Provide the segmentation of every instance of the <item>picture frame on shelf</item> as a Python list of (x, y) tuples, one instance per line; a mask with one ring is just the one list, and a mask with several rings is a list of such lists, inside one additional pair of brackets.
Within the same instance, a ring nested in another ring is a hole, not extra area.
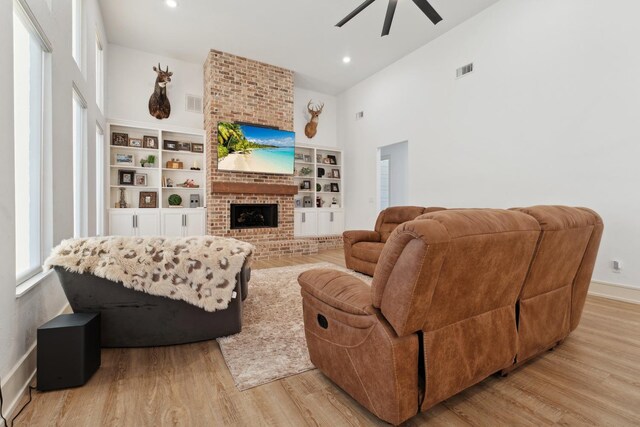
[(139, 195), (139, 208), (157, 208), (157, 192), (148, 192), (142, 191)]
[(204, 144), (200, 143), (191, 143), (191, 151), (195, 153), (204, 153)]
[(332, 155), (327, 155), (328, 161), (329, 159), (329, 164), (333, 165), (337, 165), (337, 161), (336, 156)]
[(332, 169), (332, 178), (336, 179), (340, 179), (340, 170), (338, 169)]
[(112, 138), (111, 145), (118, 146), (125, 146), (125, 147), (129, 145), (129, 138), (127, 133), (123, 133), (113, 132), (112, 134)]
[(311, 188), (311, 181), (309, 180), (303, 180), (300, 186), (301, 189), (304, 190), (310, 190)]
[(295, 199), (295, 207), (298, 208), (302, 207), (302, 203), (301, 199)]
[(294, 160), (303, 161), (304, 161), (304, 154), (302, 153), (294, 153)]
[(167, 140), (163, 141), (163, 149), (165, 150), (174, 151), (178, 151), (178, 142), (176, 141)]
[(340, 192), (338, 183), (331, 183), (331, 192)]
[(157, 149), (158, 147), (158, 137), (152, 136), (144, 136), (143, 139), (143, 148), (152, 149)]
[(115, 155), (115, 164), (119, 166), (133, 166), (135, 162), (135, 158), (133, 154), (117, 153)]
[(144, 174), (136, 173), (134, 177), (134, 185), (139, 186), (147, 186), (148, 179), (148, 175)]
[(138, 148), (142, 148), (143, 146), (143, 142), (142, 138), (129, 138), (129, 143), (127, 144), (131, 147)]
[(189, 142), (178, 142), (178, 147), (177, 147), (179, 151), (191, 151), (191, 143)]
[(304, 162), (311, 163), (312, 161), (312, 159), (311, 155), (304, 155)]
[(134, 170), (124, 170), (124, 169), (118, 171), (118, 185), (119, 185), (134, 186), (135, 172)]

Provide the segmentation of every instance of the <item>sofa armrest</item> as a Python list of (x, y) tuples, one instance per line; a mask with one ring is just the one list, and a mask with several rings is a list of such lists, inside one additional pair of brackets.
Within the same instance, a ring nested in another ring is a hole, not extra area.
[(373, 242), (381, 242), (381, 237), (380, 233), (376, 231), (366, 230), (351, 230), (343, 232), (343, 239), (345, 243), (352, 245), (356, 243), (364, 241)]
[(304, 272), (298, 277), (298, 281), (303, 291), (311, 295), (326, 304), (338, 310), (348, 313), (358, 315), (369, 315), (375, 312), (372, 305), (371, 288), (366, 283), (350, 274), (330, 269), (315, 269)]

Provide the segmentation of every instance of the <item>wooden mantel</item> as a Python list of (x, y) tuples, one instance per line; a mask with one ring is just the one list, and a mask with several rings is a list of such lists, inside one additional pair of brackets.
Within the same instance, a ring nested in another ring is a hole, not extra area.
[(298, 187), (295, 185), (271, 184), (251, 183), (226, 182), (211, 182), (211, 192), (215, 194), (256, 194), (279, 195), (296, 195), (298, 192)]

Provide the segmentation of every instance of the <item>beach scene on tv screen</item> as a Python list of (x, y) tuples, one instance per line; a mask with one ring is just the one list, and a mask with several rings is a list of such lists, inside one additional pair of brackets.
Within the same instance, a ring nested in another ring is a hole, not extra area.
[(293, 174), (294, 160), (295, 132), (291, 132), (253, 126), (221, 122), (218, 126), (218, 169), (229, 171), (270, 173), (279, 174)]

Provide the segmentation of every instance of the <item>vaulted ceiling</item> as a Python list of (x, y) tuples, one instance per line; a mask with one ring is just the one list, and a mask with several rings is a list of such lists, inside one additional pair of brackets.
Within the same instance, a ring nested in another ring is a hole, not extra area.
[[(499, 0), (429, 0), (444, 19), (435, 27), (411, 0), (399, 0), (390, 36), (380, 37), (388, 0), (378, 0), (341, 29), (333, 26), (360, 4), (363, 0), (178, 0), (178, 7), (173, 9), (166, 6), (164, 0), (100, 0), (109, 42), (120, 45), (196, 63), (202, 64), (209, 50), (213, 48), (290, 69), (296, 72), (296, 85), (332, 94), (337, 94), (378, 71), (497, 2)], [(353, 60), (345, 65), (342, 60), (347, 55)]]

